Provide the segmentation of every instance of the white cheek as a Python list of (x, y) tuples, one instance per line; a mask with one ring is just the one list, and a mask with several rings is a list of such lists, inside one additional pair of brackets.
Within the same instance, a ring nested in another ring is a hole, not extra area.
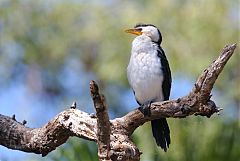
[(151, 38), (152, 38), (152, 34), (151, 31), (145, 31), (144, 34), (145, 35)]
[(159, 37), (158, 36), (158, 32), (151, 30), (146, 30), (148, 31), (144, 31), (144, 35), (145, 35), (151, 38), (153, 42), (154, 41), (158, 41)]
[(159, 36), (158, 32), (152, 32), (152, 40), (157, 41), (158, 41), (159, 37)]

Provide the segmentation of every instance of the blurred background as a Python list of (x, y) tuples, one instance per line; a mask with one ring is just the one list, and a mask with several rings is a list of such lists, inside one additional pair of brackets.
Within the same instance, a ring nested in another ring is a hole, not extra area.
[[(126, 76), (126, 69), (130, 55), (131, 45), (134, 36), (124, 33), (124, 29), (132, 27), (137, 23), (141, 22), (154, 24), (160, 28), (163, 38), (162, 46), (166, 53), (171, 67), (173, 78), (171, 100), (188, 94), (199, 74), (214, 60), (225, 45), (240, 42), (240, 2), (236, 0), (227, 1), (223, 0), (201, 0), (197, 1), (187, 0), (134, 0), (130, 1), (124, 0), (107, 0), (103, 1), (91, 0), (43, 0), (39, 1), (23, 0), (0, 0), (0, 113), (9, 116), (16, 114), (17, 121), (27, 120), (27, 126), (32, 128), (43, 126), (57, 114), (71, 105), (73, 101), (77, 101), (78, 108), (90, 113), (94, 112), (93, 106), (89, 91), (89, 84), (90, 80), (96, 80), (100, 86), (101, 92), (105, 94), (108, 104), (111, 118), (121, 117), (129, 111), (137, 107), (133, 94), (128, 84)], [(153, 139), (149, 123), (145, 124), (134, 132), (133, 139), (143, 153), (142, 161), (235, 161), (240, 159), (240, 52), (238, 47), (233, 56), (227, 64), (216, 83), (213, 92), (213, 99), (223, 110), (220, 115), (215, 115), (210, 118), (194, 116), (183, 119), (168, 119), (170, 125), (172, 142), (167, 153), (158, 148)], [(43, 158), (39, 155), (12, 150), (0, 146), (0, 161), (97, 161), (97, 148), (95, 143), (77, 138), (71, 138), (63, 145)]]

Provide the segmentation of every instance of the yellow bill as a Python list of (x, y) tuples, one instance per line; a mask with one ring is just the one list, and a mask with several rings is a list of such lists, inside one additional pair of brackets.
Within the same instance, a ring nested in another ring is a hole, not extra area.
[(128, 29), (126, 30), (125, 31), (125, 32), (137, 35), (141, 35), (143, 33), (138, 29)]

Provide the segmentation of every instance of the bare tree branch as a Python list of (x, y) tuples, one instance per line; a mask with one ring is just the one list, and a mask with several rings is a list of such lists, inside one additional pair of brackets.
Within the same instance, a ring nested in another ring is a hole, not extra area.
[(110, 123), (108, 114), (107, 107), (104, 96), (99, 94), (99, 90), (97, 85), (95, 81), (91, 81), (90, 84), (90, 90), (93, 102), (96, 110), (97, 124), (97, 135), (98, 151), (98, 155), (100, 160), (108, 160), (110, 159), (108, 155), (110, 147)]
[(99, 147), (98, 154), (100, 160), (114, 160), (125, 161), (127, 160), (136, 161), (140, 160), (141, 153), (139, 150), (131, 140), (130, 137), (136, 128), (148, 121), (165, 117), (176, 117), (180, 118), (192, 115), (200, 115), (209, 117), (215, 113), (218, 113), (221, 109), (217, 108), (214, 102), (210, 100), (211, 96), (210, 93), (217, 78), (236, 48), (236, 43), (225, 47), (220, 55), (198, 78), (192, 90), (188, 95), (178, 99), (162, 102), (153, 103), (151, 106), (151, 117), (144, 117), (142, 113), (137, 109), (130, 112), (124, 116), (110, 121), (108, 116), (106, 103), (103, 95), (99, 95), (98, 86), (93, 80), (90, 84), (90, 89), (96, 112), (96, 117), (79, 110), (74, 108), (68, 109), (62, 112), (44, 126), (40, 128), (29, 128), (23, 125), (27, 122), (21, 123), (16, 121), (15, 116), (11, 117), (0, 115), (0, 144), (8, 148), (28, 152), (45, 155), (54, 150), (59, 146), (67, 141), (70, 136), (76, 136), (85, 139), (97, 142)]
[(96, 132), (95, 134), (96, 126), (96, 119), (90, 117), (90, 115), (86, 113), (76, 109), (69, 109), (62, 112), (44, 126), (40, 128), (34, 128), (34, 129), (26, 127), (21, 123), (16, 121), (10, 117), (6, 116), (0, 115), (0, 144), (8, 148), (22, 151), (27, 152), (32, 152), (38, 154), (42, 154), (42, 157), (46, 155), (50, 152), (56, 149), (57, 147), (66, 142), (69, 136), (75, 136), (89, 140), (96, 141)]

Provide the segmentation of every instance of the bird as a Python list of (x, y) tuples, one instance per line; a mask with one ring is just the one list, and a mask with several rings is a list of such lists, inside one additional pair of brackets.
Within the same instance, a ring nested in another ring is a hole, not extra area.
[[(152, 102), (159, 102), (169, 100), (172, 79), (171, 76), (171, 72), (167, 58), (164, 51), (161, 46), (162, 40), (162, 36), (160, 31), (155, 25), (151, 24), (139, 23), (133, 27), (124, 31), (131, 34), (137, 35), (132, 42), (132, 46), (130, 60), (127, 69), (127, 75), (128, 81), (132, 89), (135, 96), (136, 101), (140, 106), (139, 110), (146, 116), (151, 116), (150, 108)], [(156, 144), (162, 148), (166, 152), (169, 147), (170, 141), (170, 130), (166, 118), (159, 118), (161, 119), (152, 120), (151, 124), (153, 136), (155, 138)]]

